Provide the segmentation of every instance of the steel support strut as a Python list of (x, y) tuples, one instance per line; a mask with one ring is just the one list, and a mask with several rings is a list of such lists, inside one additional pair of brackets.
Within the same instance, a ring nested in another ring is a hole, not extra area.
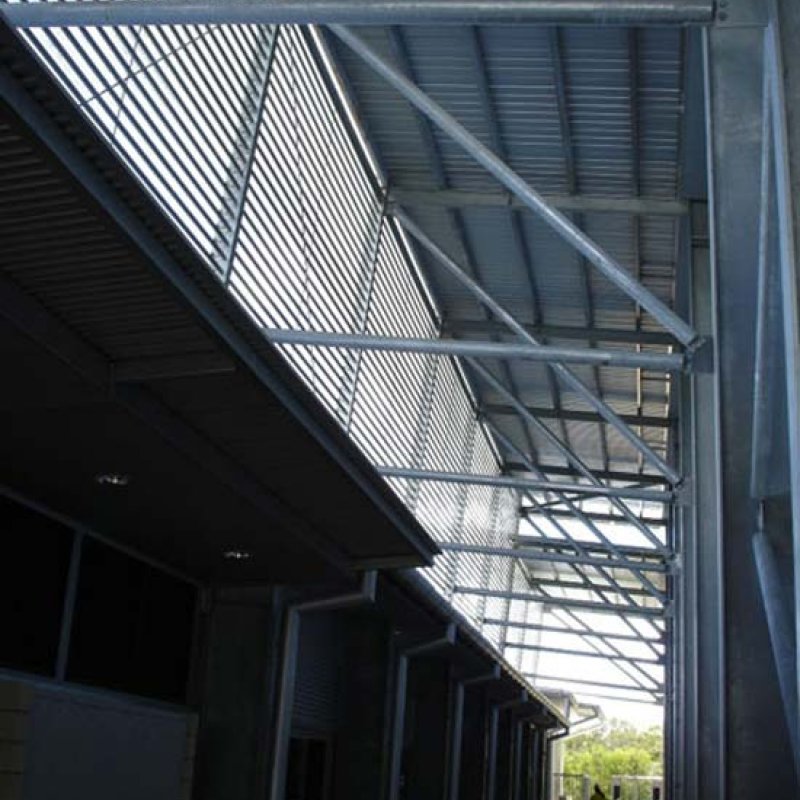
[(673, 498), (673, 492), (652, 489), (630, 488), (597, 487), (573, 483), (561, 483), (503, 476), (447, 472), (391, 466), (376, 466), (377, 471), (385, 477), (459, 484), (480, 485), (514, 489), (526, 489), (532, 491), (555, 492), (565, 492), (605, 497), (622, 497), (659, 503), (669, 503)]
[(537, 603), (545, 606), (570, 608), (619, 615), (625, 615), (637, 618), (659, 619), (669, 613), (669, 609), (626, 605), (577, 600), (570, 598), (548, 596), (522, 592), (487, 589), (480, 587), (455, 586), (452, 591), (456, 594), (464, 594), (477, 596)]
[(635, 369), (649, 369), (667, 372), (684, 370), (686, 364), (682, 354), (642, 353), (624, 351), (522, 344), (506, 342), (493, 342), (382, 336), (358, 333), (296, 330), (267, 329), (263, 332), (275, 344), (312, 346), (317, 347), (405, 353), (434, 354), (443, 356), (506, 359), (584, 364)]

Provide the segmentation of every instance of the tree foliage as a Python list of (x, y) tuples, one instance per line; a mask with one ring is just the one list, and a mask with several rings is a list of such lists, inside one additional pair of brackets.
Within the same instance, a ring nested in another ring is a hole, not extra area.
[(564, 768), (565, 773), (589, 775), (593, 784), (598, 783), (606, 794), (611, 798), (611, 779), (613, 775), (657, 776), (663, 774), (663, 731), (658, 725), (642, 732), (630, 724), (620, 720), (611, 720), (603, 728), (567, 741), (566, 746)]

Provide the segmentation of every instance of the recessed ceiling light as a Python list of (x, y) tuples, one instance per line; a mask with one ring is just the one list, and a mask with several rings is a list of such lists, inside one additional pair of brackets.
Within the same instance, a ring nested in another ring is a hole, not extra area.
[(226, 560), (241, 561), (251, 560), (253, 554), (248, 551), (239, 549), (232, 549), (224, 552), (223, 556)]
[(127, 486), (130, 482), (130, 476), (122, 473), (100, 473), (95, 478), (96, 483), (104, 486), (121, 487)]

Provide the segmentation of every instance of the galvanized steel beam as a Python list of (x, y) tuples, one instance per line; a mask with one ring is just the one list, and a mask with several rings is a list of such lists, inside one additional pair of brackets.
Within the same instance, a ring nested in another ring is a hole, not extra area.
[[(582, 513), (586, 518), (592, 521), (597, 522), (628, 525), (627, 519), (619, 515), (608, 513), (586, 511)], [(640, 521), (650, 527), (667, 527), (669, 520), (663, 519), (652, 517), (639, 517)], [(517, 510), (521, 516), (534, 516), (541, 513), (539, 509), (533, 506), (522, 506)], [(551, 516), (568, 519), (574, 518), (575, 515), (571, 512), (559, 509), (553, 509), (548, 512)]]
[[(688, 212), (688, 205), (684, 200), (652, 197), (625, 197), (570, 194), (543, 194), (542, 198), (550, 205), (563, 211), (655, 216), (685, 216)], [(406, 206), (432, 208), (500, 208), (523, 209), (528, 206), (512, 192), (480, 191), (449, 189), (430, 191), (398, 188), (391, 189), (389, 202)]]
[(634, 606), (580, 600), (521, 592), (486, 589), (478, 587), (455, 586), (452, 591), (456, 594), (463, 594), (509, 600), (537, 603), (546, 607), (563, 607), (608, 614), (655, 619), (663, 618), (670, 613), (668, 608), (659, 608), (642, 606), (638, 605)]
[[(618, 343), (661, 346), (665, 347), (680, 348), (680, 344), (671, 334), (660, 331), (607, 328), (590, 326), (568, 326), (539, 323), (519, 322), (522, 327), (533, 336), (549, 339), (574, 339), (591, 342)], [(442, 323), (443, 335), (488, 334), (509, 335), (508, 325), (495, 319), (471, 319), (460, 317), (446, 317)]]
[[(635, 642), (641, 642), (641, 637), (632, 634), (608, 633), (598, 633), (591, 631), (579, 630), (551, 625), (546, 625), (534, 623), (516, 622), (490, 618), (485, 618), (480, 622), (484, 625), (526, 630), (539, 632), (574, 635), (582, 638), (603, 639), (608, 639)], [(648, 640), (656, 645), (662, 644), (663, 640), (652, 638)]]
[(589, 686), (596, 686), (602, 688), (615, 689), (636, 692), (649, 692), (655, 694), (660, 694), (664, 687), (660, 685), (652, 689), (644, 689), (634, 686), (623, 685), (591, 680), (576, 679), (559, 676), (555, 676), (533, 673), (523, 673), (524, 677), (530, 678), (534, 683), (538, 680), (544, 680), (564, 683), (579, 684)]
[(707, 0), (527, 0), (374, 0), (367, 2), (361, 0), (120, 0), (110, 3), (94, 2), (15, 5), (4, 7), (2, 12), (10, 23), (18, 27), (115, 26), (126, 25), (321, 24), (381, 25), (459, 25), (535, 23), (544, 24), (680, 25), (710, 23), (713, 17), (713, 1)]
[(433, 339), (381, 336), (368, 334), (298, 330), (264, 329), (265, 335), (275, 344), (311, 346), (315, 347), (407, 353), (432, 354), (455, 357), (466, 357), (584, 364), (635, 369), (649, 369), (668, 372), (681, 371), (687, 364), (681, 354), (643, 353), (609, 350), (534, 345), (506, 342), (468, 341), (452, 339)]
[[(618, 558), (651, 559), (661, 562), (670, 558), (671, 554), (665, 554), (652, 548), (624, 546), (615, 544), (612, 549), (603, 542), (598, 542), (582, 540), (575, 540), (584, 551)], [(574, 546), (572, 540), (517, 534), (508, 539), (514, 544), (538, 548), (545, 548), (559, 552), (563, 550), (572, 550)], [(552, 511), (547, 510), (549, 515), (553, 515)]]
[(620, 497), (659, 503), (670, 503), (673, 498), (673, 492), (648, 489), (599, 487), (569, 483), (542, 481), (506, 476), (448, 472), (383, 465), (375, 467), (379, 473), (386, 478), (398, 478), (412, 480), (422, 480), (455, 484), (476, 485), (544, 492), (567, 492), (606, 497)]
[(603, 659), (613, 661), (629, 662), (654, 666), (658, 666), (662, 664), (663, 660), (643, 658), (637, 658), (611, 653), (600, 653), (592, 651), (584, 651), (571, 648), (563, 648), (534, 644), (518, 643), (506, 641), (502, 643), (505, 648), (531, 651), (561, 655), (580, 656), (595, 659)]
[[(672, 569), (667, 565), (648, 562), (640, 562), (610, 558), (590, 558), (582, 556), (562, 553), (550, 553), (528, 547), (504, 547), (470, 544), (455, 542), (437, 542), (440, 549), (445, 552), (457, 552), (516, 558), (524, 560), (535, 560), (550, 563), (576, 564), (601, 568), (615, 569), (638, 570), (663, 574), (669, 573)], [(620, 592), (614, 585), (602, 586), (596, 585), (592, 588), (608, 591)], [(580, 589), (588, 588), (576, 583), (573, 588)]]

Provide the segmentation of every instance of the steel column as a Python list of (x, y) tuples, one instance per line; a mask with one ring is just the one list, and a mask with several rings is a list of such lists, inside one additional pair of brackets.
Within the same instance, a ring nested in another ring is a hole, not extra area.
[(448, 776), (447, 800), (459, 800), (459, 795), (463, 730), (463, 723), (465, 696), (466, 688), (479, 684), (500, 679), (501, 671), (499, 664), (496, 664), (490, 673), (461, 680), (456, 682), (451, 724), (450, 751), (448, 763)]
[(800, 721), (797, 705), (800, 694), (800, 271), (798, 241), (800, 233), (800, 207), (798, 197), (800, 182), (800, 125), (797, 118), (797, 104), (800, 99), (800, 61), (797, 54), (797, 38), (800, 33), (800, 12), (794, 3), (776, 0), (770, 4), (771, 16), (765, 39), (765, 69), (769, 93), (774, 149), (775, 190), (783, 320), (783, 347), (786, 387), (786, 413), (790, 483), (792, 563), (794, 590), (793, 604), (794, 608), (794, 684), (787, 696), (794, 698), (794, 714), (789, 726), (796, 767), (796, 776), (800, 790)]
[(387, 796), (388, 800), (400, 800), (400, 783), (404, 734), (409, 661), (411, 658), (430, 653), (454, 644), (456, 640), (456, 625), (451, 623), (447, 626), (444, 636), (405, 648), (398, 653), (395, 677), (395, 691), (391, 733), (389, 745), (389, 783)]
[(486, 800), (495, 800), (496, 796), (497, 756), (500, 712), (529, 702), (529, 695), (524, 689), (518, 698), (496, 704), (491, 707), (490, 716), (490, 738), (488, 750), (488, 763), (486, 791), (485, 796)]
[(281, 657), (281, 667), (278, 700), (275, 718), (275, 732), (269, 795), (270, 800), (285, 800), (286, 774), (288, 762), (299, 640), (302, 614), (346, 609), (374, 601), (377, 582), (377, 571), (364, 572), (359, 590), (331, 597), (299, 603), (288, 607), (286, 614)]

